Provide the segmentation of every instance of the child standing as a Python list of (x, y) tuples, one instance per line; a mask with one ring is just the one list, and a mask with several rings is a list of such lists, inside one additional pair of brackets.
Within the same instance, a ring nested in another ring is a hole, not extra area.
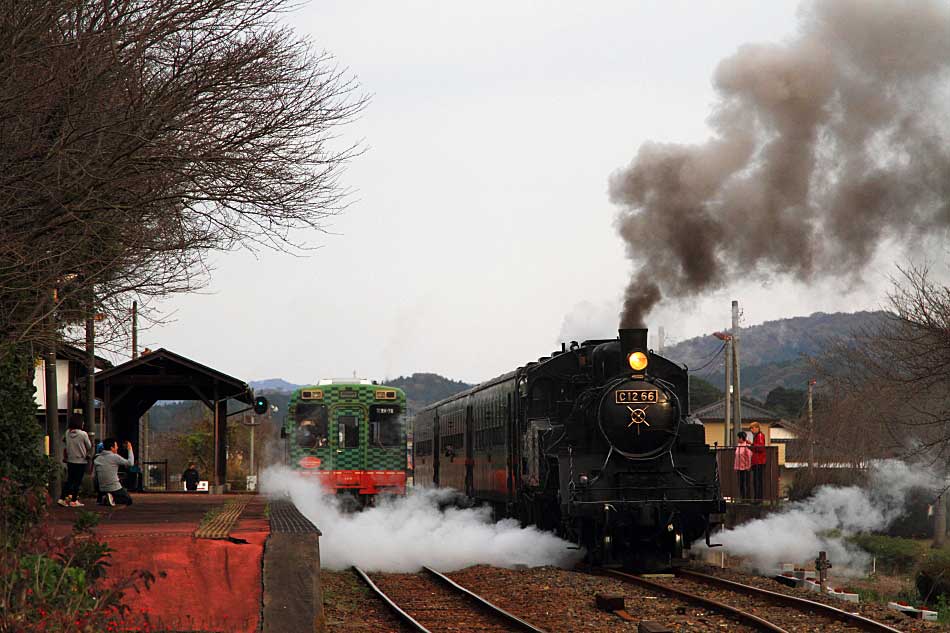
[(745, 431), (738, 432), (738, 442), (735, 450), (734, 469), (737, 473), (739, 489), (739, 499), (749, 499), (752, 461), (752, 455), (751, 442), (747, 440), (747, 435)]

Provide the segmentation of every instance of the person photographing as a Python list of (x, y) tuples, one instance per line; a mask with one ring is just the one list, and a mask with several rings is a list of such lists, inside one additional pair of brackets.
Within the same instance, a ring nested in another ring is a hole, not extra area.
[(127, 459), (118, 454), (119, 443), (115, 438), (110, 438), (103, 441), (104, 450), (95, 457), (95, 473), (99, 484), (100, 498), (99, 502), (107, 506), (126, 505), (132, 505), (132, 499), (127, 490), (121, 485), (118, 475), (118, 470), (121, 465), (130, 468), (134, 465), (134, 455), (130, 441), (124, 443), (128, 455)]

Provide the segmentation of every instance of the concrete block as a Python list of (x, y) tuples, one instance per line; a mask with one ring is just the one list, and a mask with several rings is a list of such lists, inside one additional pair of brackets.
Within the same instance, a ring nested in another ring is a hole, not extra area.
[(625, 603), (624, 596), (620, 594), (596, 594), (595, 597), (596, 606), (600, 609), (609, 612), (617, 611), (625, 609)]

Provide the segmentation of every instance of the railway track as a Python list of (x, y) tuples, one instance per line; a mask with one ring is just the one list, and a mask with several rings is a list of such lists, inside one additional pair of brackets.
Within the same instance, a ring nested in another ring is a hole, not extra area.
[(864, 631), (871, 633), (901, 633), (898, 629), (828, 605), (786, 594), (771, 591), (687, 570), (679, 570), (674, 578), (655, 580), (611, 570), (596, 570), (599, 574), (619, 580), (665, 592), (729, 615), (745, 624), (760, 630), (776, 633), (838, 633)]
[(498, 633), (516, 631), (524, 631), (534, 633), (547, 633), (493, 604), (433, 569), (424, 566), (421, 574), (376, 574), (375, 579), (357, 567), (353, 570), (361, 580), (366, 583), (406, 626), (421, 633), (438, 633), (452, 631), (472, 631), (482, 633)]

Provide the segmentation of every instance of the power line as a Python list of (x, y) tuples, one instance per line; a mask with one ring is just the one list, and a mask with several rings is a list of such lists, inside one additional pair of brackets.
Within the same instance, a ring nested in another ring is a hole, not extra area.
[(695, 369), (690, 369), (689, 371), (694, 373), (702, 370), (709, 366), (713, 362), (718, 358), (725, 348), (727, 342), (723, 342), (722, 346), (719, 349), (705, 364)]

